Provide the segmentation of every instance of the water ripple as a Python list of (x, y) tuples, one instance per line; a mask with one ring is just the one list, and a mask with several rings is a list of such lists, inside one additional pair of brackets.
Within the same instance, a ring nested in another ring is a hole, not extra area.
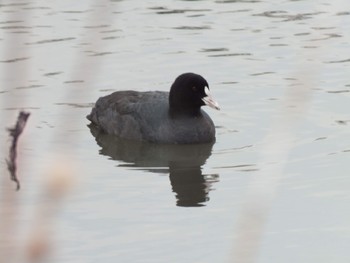
[(257, 171), (260, 169), (256, 168), (256, 165), (254, 164), (241, 164), (237, 165), (225, 166), (213, 167), (216, 169), (237, 169), (238, 171), (245, 172), (252, 172)]
[(225, 3), (223, 4), (230, 3), (258, 3), (262, 1), (258, 0), (218, 0), (214, 2), (217, 3)]
[(286, 11), (279, 10), (277, 11), (266, 11), (262, 13), (255, 14), (252, 16), (262, 16), (270, 18), (281, 18), (283, 19), (282, 22), (295, 21), (299, 20), (303, 20), (312, 18), (312, 16), (324, 13), (324, 12), (305, 13), (295, 14), (290, 14)]
[(333, 33), (329, 33), (331, 34), (325, 34), (326, 37), (314, 39), (309, 40), (311, 41), (320, 41), (327, 40), (329, 39), (342, 37), (342, 35)]
[(84, 80), (71, 80), (69, 81), (65, 81), (64, 84), (71, 84), (74, 83), (72, 84), (77, 83), (84, 83)]
[(275, 72), (269, 71), (265, 72), (264, 72), (249, 74), (252, 76), (258, 76), (270, 74), (275, 74)]
[(67, 106), (75, 108), (90, 108), (95, 104), (93, 103), (55, 103), (56, 105), (63, 106)]
[(327, 91), (327, 93), (337, 94), (342, 93), (346, 93), (350, 92), (350, 90), (348, 89), (346, 90), (339, 90), (331, 91)]
[(57, 42), (68, 41), (76, 39), (75, 37), (69, 37), (65, 38), (61, 38), (53, 39), (42, 40), (34, 42), (31, 42), (25, 43), (26, 45), (41, 44), (52, 43)]
[(228, 53), (226, 54), (220, 54), (208, 55), (208, 57), (221, 57), (236, 56), (250, 56), (253, 54), (249, 53)]
[(53, 76), (58, 75), (64, 73), (61, 71), (57, 72), (49, 72), (42, 75), (44, 76), (48, 76), (46, 77), (50, 76)]
[(207, 30), (212, 28), (208, 26), (180, 26), (178, 27), (173, 27), (173, 29), (184, 30)]
[(22, 61), (27, 60), (31, 57), (23, 57), (21, 58), (16, 58), (5, 60), (0, 61), (2, 63), (12, 63)]
[(89, 55), (93, 57), (96, 56), (103, 56), (107, 55), (114, 54), (113, 52), (91, 52), (94, 54)]
[(1, 29), (28, 29), (32, 27), (27, 26), (3, 26), (1, 27), (0, 28)]
[(15, 89), (30, 89), (42, 87), (45, 85), (32, 84), (34, 85), (24, 86), (18, 87)]
[(336, 120), (335, 122), (340, 125), (348, 125), (346, 124), (350, 123), (350, 120)]
[(331, 61), (330, 61), (324, 63), (345, 63), (350, 62), (350, 58), (348, 59), (341, 60)]
[(19, 20), (9, 20), (7, 21), (1, 21), (0, 24), (8, 24), (17, 23), (21, 23), (25, 21)]
[(153, 7), (148, 9), (157, 11), (154, 13), (159, 14), (181, 14), (189, 12), (207, 12), (212, 10), (210, 9), (169, 9), (165, 7)]
[(204, 48), (199, 51), (201, 52), (216, 52), (229, 51), (229, 49), (227, 48)]

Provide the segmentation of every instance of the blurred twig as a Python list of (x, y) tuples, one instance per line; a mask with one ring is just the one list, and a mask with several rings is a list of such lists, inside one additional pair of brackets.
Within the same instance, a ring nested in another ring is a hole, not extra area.
[(9, 133), (12, 138), (12, 142), (10, 148), (9, 155), (9, 159), (5, 161), (7, 164), (8, 170), (10, 173), (10, 177), (12, 181), (16, 182), (17, 185), (16, 190), (20, 190), (20, 183), (17, 176), (17, 163), (16, 165), (17, 157), (17, 146), (19, 137), (22, 133), (30, 113), (22, 111), (18, 114), (17, 122), (14, 128), (10, 128), (8, 129)]

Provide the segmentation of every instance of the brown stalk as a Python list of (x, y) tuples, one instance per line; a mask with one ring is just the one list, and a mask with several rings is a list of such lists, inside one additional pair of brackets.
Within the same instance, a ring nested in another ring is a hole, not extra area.
[(28, 118), (30, 114), (31, 113), (27, 112), (21, 111), (18, 116), (17, 121), (17, 122), (14, 128), (8, 128), (8, 131), (10, 135), (11, 138), (12, 136), (12, 141), (9, 152), (9, 158), (10, 159), (6, 160), (8, 171), (10, 172), (10, 176), (11, 180), (15, 182), (17, 186), (16, 187), (17, 192), (20, 188), (20, 182), (17, 176), (17, 149), (18, 141), (19, 137), (23, 131)]

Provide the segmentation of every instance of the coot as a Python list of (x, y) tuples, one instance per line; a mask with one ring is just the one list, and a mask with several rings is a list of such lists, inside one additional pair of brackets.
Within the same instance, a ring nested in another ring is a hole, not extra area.
[(215, 141), (215, 127), (213, 122), (209, 116), (200, 107), (206, 105), (219, 110), (219, 105), (212, 97), (209, 91), (209, 86), (206, 80), (202, 76), (192, 73), (184, 73), (177, 77), (171, 87), (170, 92), (155, 91), (139, 92), (130, 90), (124, 91), (118, 91), (98, 99), (90, 114), (87, 117), (91, 122), (99, 127), (102, 131), (127, 139), (146, 141), (157, 143), (180, 144), (206, 143)]

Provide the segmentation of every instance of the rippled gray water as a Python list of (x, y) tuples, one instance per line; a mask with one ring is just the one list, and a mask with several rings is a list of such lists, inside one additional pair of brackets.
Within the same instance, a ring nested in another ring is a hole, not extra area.
[[(58, 159), (60, 166), (74, 166), (76, 186), (63, 205), (54, 223), (54, 253), (50, 262), (232, 262), (238, 227), (237, 222), (243, 207), (248, 187), (264, 168), (264, 142), (274, 130), (276, 120), (293, 119), (282, 108), (300, 113), (292, 134), (292, 146), (277, 185), (262, 237), (256, 262), (349, 262), (350, 226), (350, 179), (349, 175), (350, 139), (349, 127), (350, 69), (350, 4), (346, 1), (150, 1), (66, 1), (39, 1), (0, 1), (0, 67), (1, 76), (0, 99), (2, 162), (2, 173), (7, 176), (5, 159), (9, 142), (5, 128), (13, 124), (19, 109), (30, 111), (31, 115), (20, 144), (18, 173), (22, 183), (19, 206), (23, 211), (16, 221), (30, 228), (34, 211), (41, 199), (42, 182), (51, 159)], [(100, 134), (87, 126), (88, 122), (85, 118), (96, 99), (113, 91), (126, 89), (167, 91), (176, 76), (187, 71), (199, 73), (208, 80), (213, 94), (221, 105), (220, 113), (206, 108), (217, 126), (217, 141), (214, 145), (182, 146), (157, 145), (126, 141)], [(301, 86), (307, 87), (305, 93), (298, 93)], [(7, 215), (1, 210), (1, 218)]]

